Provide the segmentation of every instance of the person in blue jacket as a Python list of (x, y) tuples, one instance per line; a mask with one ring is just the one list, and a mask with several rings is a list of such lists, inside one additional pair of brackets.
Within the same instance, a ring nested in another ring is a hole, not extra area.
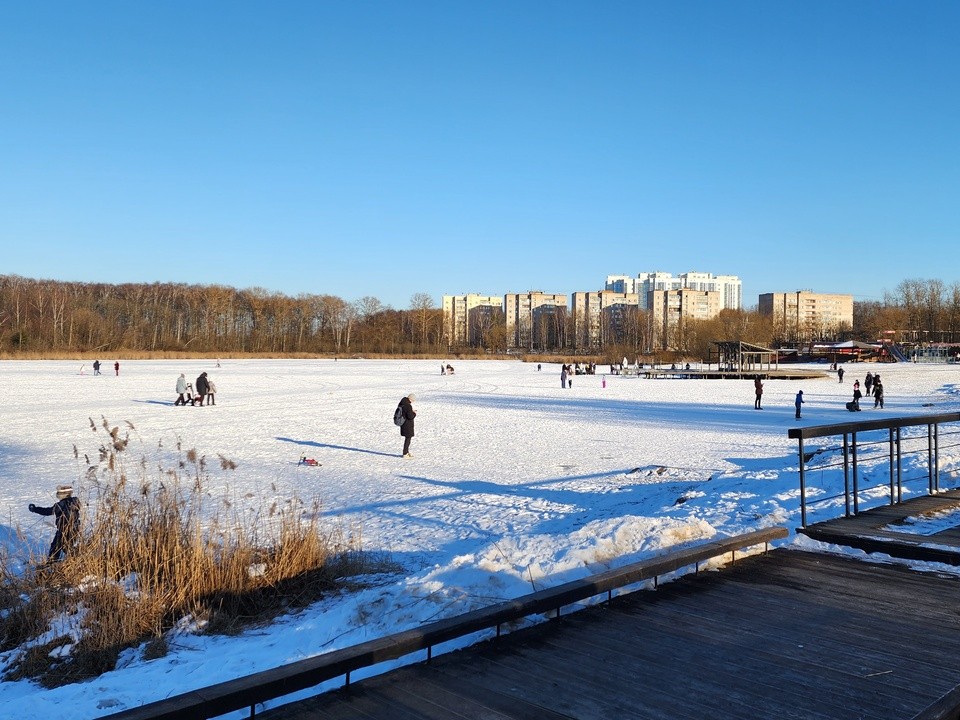
[(803, 398), (803, 392), (801, 389), (797, 394), (795, 399), (796, 419), (801, 419), (801, 405), (805, 402)]

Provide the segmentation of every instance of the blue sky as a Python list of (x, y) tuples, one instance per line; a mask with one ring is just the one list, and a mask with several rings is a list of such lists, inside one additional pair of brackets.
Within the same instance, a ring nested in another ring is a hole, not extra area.
[(956, 252), (960, 223), (960, 2), (586, 2), (498, 0), (487, 2), (191, 2), (4, 3), (0, 10), (0, 274), (92, 282), (180, 282), (378, 299), (402, 309), (414, 293), (442, 294), (598, 290), (608, 274), (693, 270), (741, 276), (747, 307), (762, 293), (807, 289), (877, 299), (908, 277), (960, 281)]

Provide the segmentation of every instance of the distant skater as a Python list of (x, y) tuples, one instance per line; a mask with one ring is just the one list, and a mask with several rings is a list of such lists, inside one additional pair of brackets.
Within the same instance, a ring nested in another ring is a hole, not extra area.
[(803, 396), (803, 392), (801, 389), (797, 394), (795, 400), (795, 405), (796, 413), (795, 415), (796, 419), (801, 419), (801, 405), (805, 402)]
[(101, 375), (100, 369), (101, 365), (99, 361), (100, 360), (95, 360), (92, 365), (94, 373), (94, 375)]
[(212, 380), (208, 380), (208, 389), (206, 397), (206, 405), (214, 405), (216, 404), (215, 400), (216, 388), (215, 384)]
[(844, 382), (843, 381), (844, 371), (843, 367), (839, 367), (837, 371), (839, 380), (840, 383)]
[(115, 375), (119, 377), (119, 373), (120, 365), (119, 360), (114, 363)]
[(561, 388), (566, 389), (567, 385), (567, 369), (565, 364), (562, 367), (560, 379), (561, 379)]
[(763, 386), (760, 375), (757, 375), (754, 380), (755, 388), (755, 409), (762, 409), (761, 404), (762, 397), (763, 391)]
[(874, 377), (872, 373), (868, 372), (865, 378), (865, 394), (868, 396), (872, 395), (872, 388), (874, 381)]
[(882, 383), (875, 378), (873, 388), (873, 396), (875, 400), (875, 408), (883, 409), (884, 405), (884, 389)]
[(411, 403), (415, 400), (415, 395), (412, 393), (401, 399), (399, 406), (402, 410), (404, 421), (400, 428), (400, 433), (404, 440), (402, 457), (409, 460), (413, 457), (410, 451), (411, 440), (415, 435), (415, 421), (416, 413)]

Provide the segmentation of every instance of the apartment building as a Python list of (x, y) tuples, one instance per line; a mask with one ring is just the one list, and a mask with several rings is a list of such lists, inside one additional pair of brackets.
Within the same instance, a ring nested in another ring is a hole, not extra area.
[(505, 317), (508, 343), (510, 347), (534, 350), (552, 349), (565, 346), (566, 340), (567, 307), (568, 299), (566, 294), (548, 294), (541, 291), (530, 291), (522, 294), (506, 294), (505, 299)]
[(620, 342), (626, 334), (631, 331), (631, 325), (636, 323), (639, 315), (639, 297), (637, 293), (625, 293), (608, 290), (593, 292), (574, 292), (572, 306), (573, 344), (576, 349), (598, 349), (609, 343)]
[(692, 271), (675, 276), (667, 271), (641, 272), (635, 279), (624, 276), (608, 276), (605, 289), (623, 292), (636, 292), (640, 297), (640, 306), (644, 309), (650, 309), (650, 291), (672, 291), (686, 288), (706, 292), (715, 292), (720, 293), (721, 309), (742, 309), (742, 281), (736, 275), (715, 275), (708, 273)]
[(689, 272), (680, 275), (681, 287), (706, 292), (717, 292), (720, 296), (720, 309), (742, 309), (742, 281), (735, 275), (714, 275), (710, 273), (694, 272)]
[(648, 293), (648, 302), (652, 336), (651, 341), (654, 348), (665, 350), (683, 348), (682, 334), (686, 320), (708, 320), (717, 316), (722, 308), (721, 294), (716, 291), (704, 291), (687, 288), (669, 290), (653, 290)]
[(775, 334), (783, 340), (791, 342), (825, 339), (835, 337), (838, 332), (853, 328), (853, 296), (846, 294), (825, 294), (815, 293), (807, 289), (789, 293), (767, 293), (759, 295), (758, 306), (759, 312), (772, 317)]
[(475, 347), (483, 345), (486, 333), (503, 313), (504, 299), (500, 296), (488, 296), (475, 294), (465, 295), (444, 295), (442, 299), (445, 338), (448, 347), (467, 346)]

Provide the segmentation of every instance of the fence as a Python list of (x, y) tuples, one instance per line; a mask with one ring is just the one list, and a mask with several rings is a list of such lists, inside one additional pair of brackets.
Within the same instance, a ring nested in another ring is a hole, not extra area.
[[(807, 475), (813, 471), (828, 471), (842, 468), (845, 516), (859, 514), (861, 492), (869, 488), (862, 486), (860, 469), (865, 462), (875, 466), (880, 458), (887, 462), (889, 477), (889, 504), (902, 502), (904, 486), (926, 479), (928, 495), (938, 493), (941, 489), (940, 455), (942, 451), (960, 446), (960, 426), (941, 428), (941, 426), (960, 422), (960, 412), (933, 415), (895, 418), (789, 429), (788, 438), (798, 440), (799, 471), (802, 527), (807, 527)], [(926, 454), (925, 474), (904, 475), (904, 460), (913, 456), (921, 458)], [(809, 453), (804, 441), (816, 438), (837, 438), (837, 444), (821, 446)], [(839, 460), (813, 464), (814, 458), (821, 455), (828, 457), (835, 452), (841, 456)], [(926, 426), (926, 433), (911, 433), (906, 430)], [(834, 495), (819, 499), (815, 502), (832, 501)]]

